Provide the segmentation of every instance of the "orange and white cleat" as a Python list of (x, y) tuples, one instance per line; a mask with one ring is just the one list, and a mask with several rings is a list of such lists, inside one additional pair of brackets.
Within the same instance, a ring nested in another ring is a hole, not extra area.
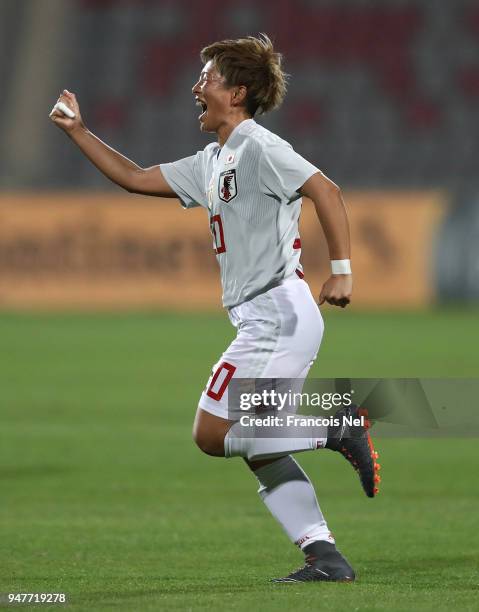
[[(346, 458), (358, 474), (363, 488), (368, 497), (374, 497), (379, 491), (379, 484), (381, 479), (378, 473), (381, 467), (378, 462), (379, 454), (375, 451), (369, 431), (370, 425), (367, 410), (354, 406), (349, 406), (339, 410), (334, 416), (339, 420), (339, 425), (328, 426), (328, 438), (325, 447), (340, 453)], [(361, 424), (353, 424), (360, 418)]]

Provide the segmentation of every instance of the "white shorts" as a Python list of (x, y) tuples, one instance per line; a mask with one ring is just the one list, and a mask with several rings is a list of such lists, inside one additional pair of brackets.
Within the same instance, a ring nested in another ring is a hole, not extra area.
[(315, 359), (320, 346), (324, 328), (323, 319), (307, 283), (301, 279), (292, 278), (262, 294), (229, 310), (229, 316), (232, 323), (237, 329), (237, 336), (214, 366), (206, 388), (201, 395), (199, 407), (212, 414), (225, 419), (231, 418), (231, 413), (228, 409), (228, 384), (232, 378), (252, 379), (267, 378), (305, 379)]

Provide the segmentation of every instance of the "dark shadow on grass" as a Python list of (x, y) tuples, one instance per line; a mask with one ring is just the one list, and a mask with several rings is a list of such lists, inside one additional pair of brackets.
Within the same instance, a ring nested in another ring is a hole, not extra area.
[(74, 468), (67, 466), (52, 465), (45, 464), (43, 465), (20, 466), (4, 467), (0, 468), (0, 480), (12, 480), (30, 478), (46, 477), (60, 475), (72, 472)]

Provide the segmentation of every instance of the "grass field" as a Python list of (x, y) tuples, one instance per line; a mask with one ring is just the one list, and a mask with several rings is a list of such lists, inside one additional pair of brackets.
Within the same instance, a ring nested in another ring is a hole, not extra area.
[[(271, 518), (258, 498), (256, 481), (239, 460), (214, 459), (201, 454), (190, 440), (191, 425), (199, 394), (215, 361), (234, 333), (223, 314), (190, 316), (159, 314), (75, 315), (0, 314), (1, 403), (0, 424), (0, 592), (67, 592), (71, 610), (337, 610), (478, 610), (479, 602), (477, 567), (477, 440), (378, 440), (384, 477), (380, 497), (371, 501), (364, 496), (354, 473), (343, 459), (328, 451), (303, 454), (299, 459), (315, 483), (322, 508), (341, 548), (360, 574), (355, 584), (270, 585), (268, 579), (288, 572), (301, 564), (301, 556)], [(330, 313), (326, 315), (327, 333), (313, 376), (478, 376), (479, 364), (478, 311), (445, 310), (428, 313)]]

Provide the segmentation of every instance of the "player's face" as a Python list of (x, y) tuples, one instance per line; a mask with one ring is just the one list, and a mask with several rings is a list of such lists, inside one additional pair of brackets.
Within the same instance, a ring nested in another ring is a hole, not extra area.
[(213, 65), (212, 61), (208, 61), (205, 65), (198, 80), (192, 89), (197, 104), (201, 106), (202, 112), (198, 118), (200, 122), (200, 130), (207, 132), (217, 132), (227, 118), (230, 107), (231, 99), (231, 92), (225, 85), (225, 79), (218, 72)]

